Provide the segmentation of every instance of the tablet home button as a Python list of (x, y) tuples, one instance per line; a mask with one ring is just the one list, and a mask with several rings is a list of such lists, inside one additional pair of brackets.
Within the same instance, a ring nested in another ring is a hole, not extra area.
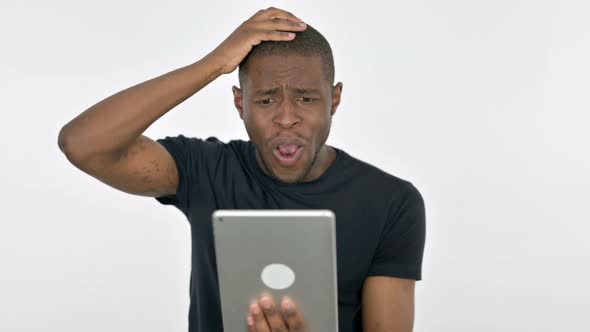
[(262, 270), (261, 274), (261, 278), (264, 284), (268, 287), (273, 289), (280, 290), (285, 289), (289, 287), (294, 283), (295, 279), (295, 273), (291, 268), (286, 265), (282, 264), (269, 264)]

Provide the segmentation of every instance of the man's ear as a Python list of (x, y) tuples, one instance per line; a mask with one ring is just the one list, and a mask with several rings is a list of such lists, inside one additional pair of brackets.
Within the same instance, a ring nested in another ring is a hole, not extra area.
[(234, 104), (239, 113), (241, 119), (243, 119), (243, 104), (242, 93), (241, 89), (235, 86), (232, 86), (233, 95), (234, 99)]
[(332, 95), (332, 102), (331, 113), (332, 117), (335, 114), (340, 103), (342, 90), (343, 85), (342, 82), (338, 82), (333, 88)]

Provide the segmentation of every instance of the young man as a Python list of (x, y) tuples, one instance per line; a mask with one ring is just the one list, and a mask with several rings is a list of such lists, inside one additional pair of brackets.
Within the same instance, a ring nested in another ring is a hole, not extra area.
[[(342, 91), (342, 83), (334, 84), (334, 64), (330, 46), (322, 35), (289, 12), (272, 7), (260, 11), (243, 23), (213, 51), (197, 62), (122, 91), (94, 105), (64, 126), (59, 135), (59, 147), (74, 165), (108, 185), (131, 194), (154, 197), (163, 204), (171, 204), (183, 211), (191, 225), (192, 247), (191, 302), (189, 314), (189, 331), (194, 332), (223, 331), (210, 215), (217, 209), (331, 209), (337, 216), (338, 301), (340, 331), (412, 331), (414, 317), (414, 288), (416, 280), (420, 280), (425, 236), (424, 204), (421, 195), (411, 183), (384, 172), (351, 156), (342, 150), (325, 144), (329, 134), (332, 116), (336, 113)], [(251, 141), (233, 140), (226, 144), (213, 137), (204, 140), (180, 135), (155, 141), (141, 134), (156, 120), (221, 75), (233, 72), (239, 66), (240, 88), (233, 86), (234, 102)], [(245, 331), (306, 331), (305, 320), (289, 298), (277, 299), (264, 296), (245, 310)]]

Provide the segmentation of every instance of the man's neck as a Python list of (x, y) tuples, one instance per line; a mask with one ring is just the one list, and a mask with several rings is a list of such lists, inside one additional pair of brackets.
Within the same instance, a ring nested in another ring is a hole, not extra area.
[(334, 148), (328, 145), (324, 145), (321, 152), (318, 155), (314, 166), (304, 180), (306, 182), (312, 181), (322, 176), (334, 161), (336, 157), (336, 152)]

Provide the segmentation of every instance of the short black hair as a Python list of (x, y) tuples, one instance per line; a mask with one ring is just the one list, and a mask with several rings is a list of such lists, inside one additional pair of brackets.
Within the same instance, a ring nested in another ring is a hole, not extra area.
[(238, 71), (240, 86), (243, 86), (246, 78), (249, 59), (253, 57), (262, 56), (280, 55), (281, 56), (294, 54), (304, 56), (314, 56), (319, 55), (323, 63), (323, 71), (326, 80), (330, 82), (331, 87), (334, 83), (334, 63), (332, 51), (330, 45), (324, 36), (309, 24), (307, 24), (306, 30), (296, 33), (295, 39), (288, 41), (263, 41), (254, 47), (242, 61), (239, 66)]

